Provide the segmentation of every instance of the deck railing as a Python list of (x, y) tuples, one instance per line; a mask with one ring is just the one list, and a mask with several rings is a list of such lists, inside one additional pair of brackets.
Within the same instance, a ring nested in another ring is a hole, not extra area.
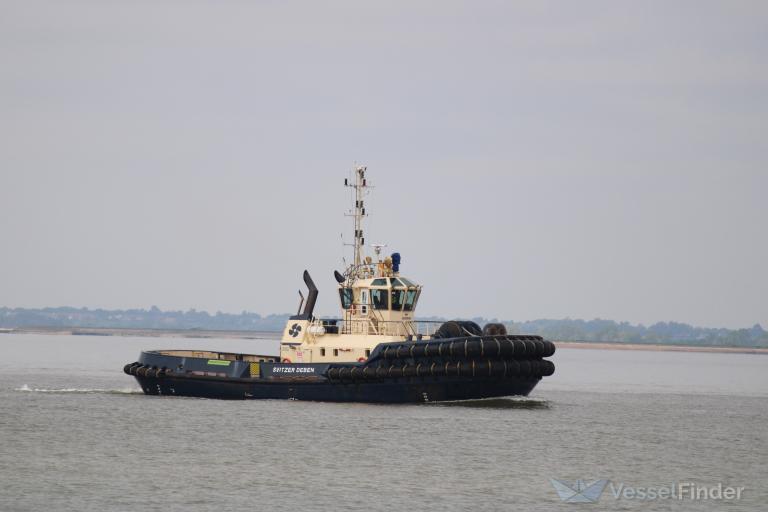
[(401, 336), (411, 336), (416, 339), (434, 334), (442, 323), (438, 321), (423, 321), (419, 320), (399, 321), (383, 320), (369, 317), (356, 319), (349, 318), (345, 319), (318, 319), (313, 326), (322, 327), (327, 334), (343, 334)]

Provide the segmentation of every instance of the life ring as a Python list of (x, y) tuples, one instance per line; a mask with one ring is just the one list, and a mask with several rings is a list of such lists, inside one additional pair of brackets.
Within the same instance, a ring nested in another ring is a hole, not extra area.
[(360, 363), (361, 363), (365, 362), (367, 359), (365, 357), (361, 357), (356, 360)]
[(288, 358), (283, 358), (282, 361), (282, 363), (291, 363), (291, 360)]

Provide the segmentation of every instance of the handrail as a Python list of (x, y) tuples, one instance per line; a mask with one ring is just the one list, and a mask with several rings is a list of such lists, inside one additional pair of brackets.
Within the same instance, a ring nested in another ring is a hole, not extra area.
[(351, 318), (350, 312), (345, 312), (345, 319), (318, 319), (312, 324), (329, 328), (328, 322), (336, 322), (336, 326), (339, 334), (379, 335), (402, 336), (432, 336), (443, 322), (439, 321), (419, 320), (383, 320), (377, 317), (375, 324), (373, 318), (369, 317), (356, 319)]

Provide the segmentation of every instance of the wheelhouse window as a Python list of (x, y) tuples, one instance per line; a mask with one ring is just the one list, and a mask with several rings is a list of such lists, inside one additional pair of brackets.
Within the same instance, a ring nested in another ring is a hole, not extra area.
[(391, 296), (392, 310), (397, 311), (401, 311), (404, 303), (406, 299), (406, 290), (399, 289), (395, 289), (391, 291)]
[(351, 288), (340, 288), (339, 291), (341, 301), (342, 309), (347, 310), (351, 307), (353, 299), (353, 292)]
[(385, 310), (389, 309), (387, 290), (383, 289), (371, 289), (371, 296), (374, 309), (379, 310)]
[(419, 294), (418, 290), (407, 290), (406, 295), (404, 307), (404, 311), (412, 311), (415, 307), (418, 298), (418, 294)]
[(373, 286), (388, 286), (387, 279), (385, 278), (378, 278), (373, 280), (372, 285)]

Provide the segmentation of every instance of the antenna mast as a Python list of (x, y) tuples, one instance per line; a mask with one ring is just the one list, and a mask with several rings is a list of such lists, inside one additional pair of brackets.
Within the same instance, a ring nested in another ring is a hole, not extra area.
[(364, 203), (364, 197), (366, 189), (369, 188), (365, 174), (368, 167), (358, 166), (354, 170), (355, 178), (354, 184), (345, 179), (345, 186), (353, 188), (355, 192), (355, 198), (354, 209), (348, 214), (354, 218), (354, 260), (350, 274), (357, 274), (363, 264), (363, 248), (365, 241), (362, 225), (363, 218), (367, 215)]

